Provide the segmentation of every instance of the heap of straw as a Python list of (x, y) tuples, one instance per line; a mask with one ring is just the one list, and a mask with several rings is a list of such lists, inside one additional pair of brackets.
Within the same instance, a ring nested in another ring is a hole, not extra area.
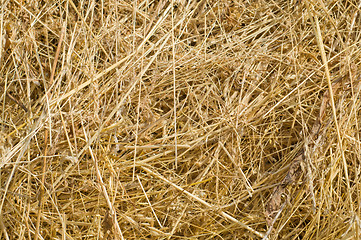
[(361, 170), (360, 107), (360, 75), (361, 5), (355, 0), (228, 1), (197, 0), (85, 1), (36, 1), (17, 0), (1, 2), (0, 35), (0, 239), (356, 239), (360, 239)]

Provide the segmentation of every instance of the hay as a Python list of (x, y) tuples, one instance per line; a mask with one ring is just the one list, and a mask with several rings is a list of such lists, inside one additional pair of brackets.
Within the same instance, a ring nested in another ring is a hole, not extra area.
[(360, 4), (356, 1), (265, 1), (211, 1), (207, 0), (191, 1), (26, 1), (1, 1), (0, 83), (0, 158), (0, 239), (342, 239), (360, 239), (360, 163), (361, 145), (359, 124), (360, 113)]

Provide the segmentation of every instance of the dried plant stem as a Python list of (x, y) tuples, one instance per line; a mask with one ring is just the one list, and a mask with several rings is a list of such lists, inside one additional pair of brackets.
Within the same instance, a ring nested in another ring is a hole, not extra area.
[(141, 188), (148, 203), (157, 221), (157, 222), (162, 229), (163, 227), (158, 218), (151, 204), (142, 184), (140, 179), (138, 175), (137, 174), (137, 179)]
[(28, 110), (25, 106), (21, 101), (17, 99), (9, 93), (8, 92), (4, 90), (2, 86), (0, 86), (0, 90), (5, 92), (7, 97), (17, 104), (18, 105), (26, 112), (28, 112)]
[(174, 22), (174, 11), (173, 13), (174, 7), (174, 0), (172, 0), (171, 3), (172, 8), (171, 13), (172, 36), (172, 66), (173, 86), (173, 105), (174, 125), (174, 140), (175, 148), (174, 146), (175, 162), (175, 168), (179, 167), (178, 166), (178, 150), (177, 143), (178, 145), (177, 138), (177, 99), (176, 76), (175, 67), (176, 69), (175, 62), (175, 42), (174, 29), (175, 31)]
[(316, 38), (321, 55), (322, 60), (324, 68), (325, 68), (325, 72), (328, 85), (328, 89), (330, 97), (330, 101), (332, 109), (333, 117), (336, 129), (338, 141), (338, 143), (342, 158), (344, 171), (347, 187), (347, 193), (349, 200), (351, 212), (354, 212), (351, 194), (350, 182), (349, 177), (347, 164), (343, 147), (342, 140), (343, 142), (341, 135), (339, 127), (334, 98), (333, 90), (331, 80), (330, 71), (329, 73), (328, 63), (323, 43), (322, 36), (317, 16), (314, 16), (314, 21), (312, 21), (315, 25), (314, 27)]

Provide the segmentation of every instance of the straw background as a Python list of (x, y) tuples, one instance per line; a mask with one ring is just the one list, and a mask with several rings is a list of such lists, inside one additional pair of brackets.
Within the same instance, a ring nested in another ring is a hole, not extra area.
[(142, 0), (138, 1), (106, 0), (55, 0), (49, 1), (1, 0), (0, 28), (0, 239), (263, 239), (360, 239), (361, 170), (360, 107), (360, 90), (361, 4), (355, 0), (192, 0)]

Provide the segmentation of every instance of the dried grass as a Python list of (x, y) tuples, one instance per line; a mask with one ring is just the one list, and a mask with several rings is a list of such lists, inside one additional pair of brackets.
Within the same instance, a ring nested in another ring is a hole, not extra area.
[(361, 6), (357, 1), (343, 0), (239, 1), (182, 0), (164, 1), (29, 1), (16, 0), (1, 2), (0, 85), (1, 120), (0, 125), (0, 239), (289, 239), (360, 239), (360, 163), (361, 145), (359, 124), (360, 116), (360, 74)]

